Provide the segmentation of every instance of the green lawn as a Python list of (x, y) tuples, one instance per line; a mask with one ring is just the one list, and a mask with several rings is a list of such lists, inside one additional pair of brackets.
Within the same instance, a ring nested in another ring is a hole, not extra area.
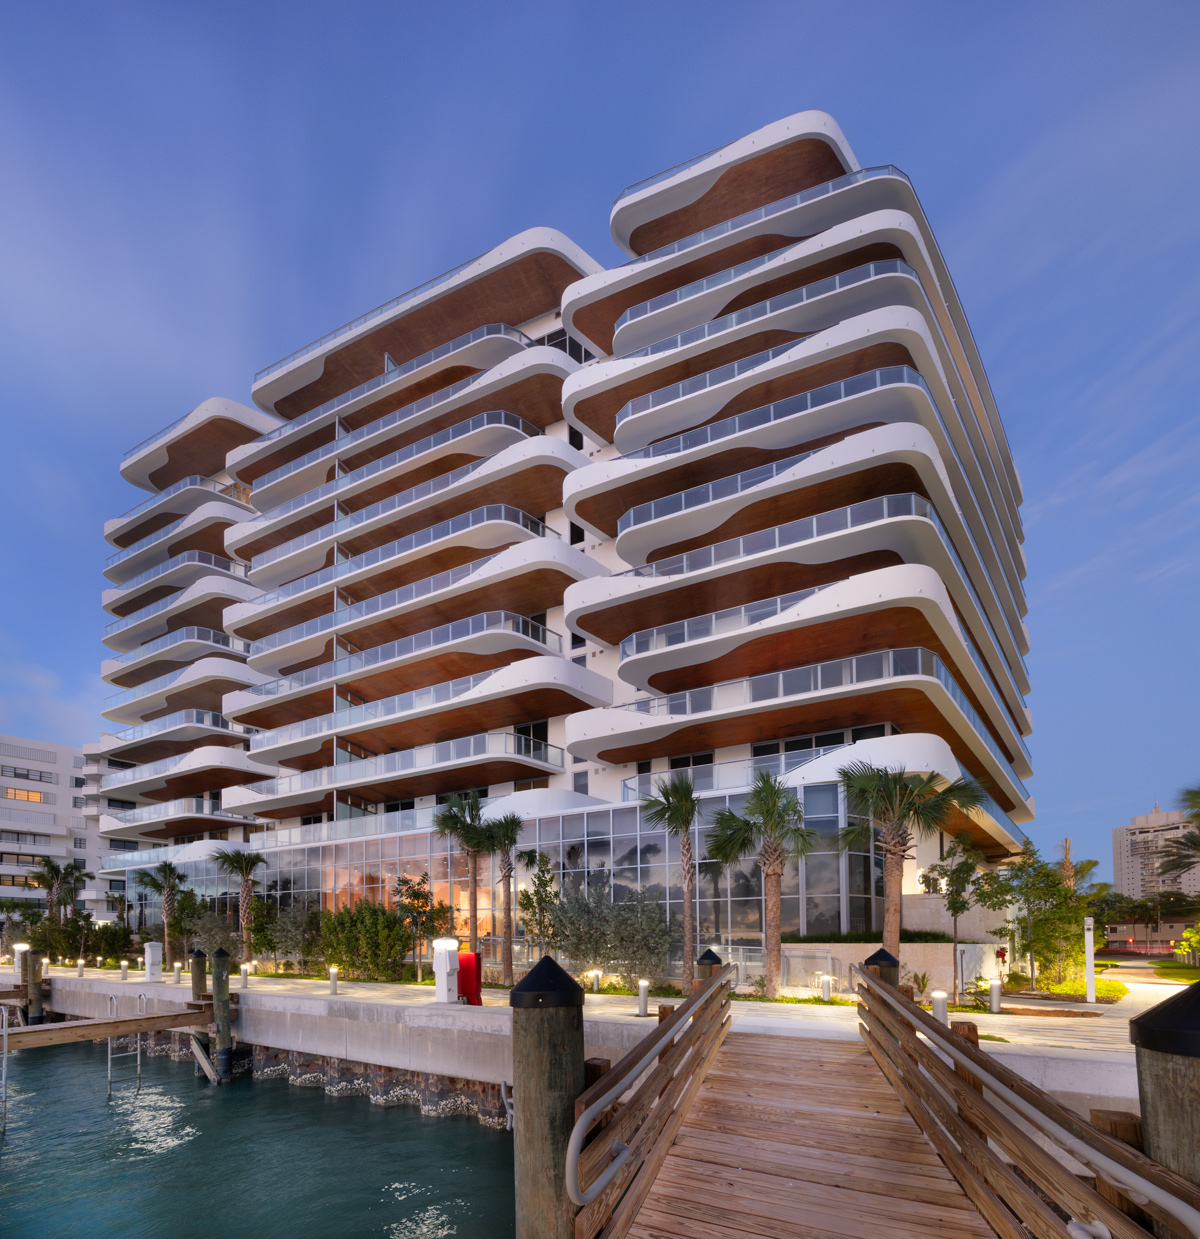
[(1155, 967), (1155, 975), (1160, 978), (1185, 983), (1200, 981), (1200, 968), (1177, 961), (1172, 960), (1161, 964)]

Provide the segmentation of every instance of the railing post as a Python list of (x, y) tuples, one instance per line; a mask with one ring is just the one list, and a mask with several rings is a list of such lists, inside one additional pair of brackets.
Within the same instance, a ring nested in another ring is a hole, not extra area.
[[(1143, 1149), (1142, 1120), (1140, 1116), (1131, 1112), (1091, 1109), (1089, 1116), (1092, 1124), (1117, 1139), (1142, 1153)], [(1096, 1180), (1096, 1192), (1144, 1228), (1152, 1229), (1151, 1219), (1123, 1192), (1098, 1174)]]
[(232, 1045), (229, 984), (229, 955), (222, 947), (212, 953), (212, 984), (214, 1019), (216, 1027), (214, 1050), (212, 1057), (213, 1065), (223, 1083), (232, 1079)]
[(509, 992), (512, 1017), (514, 1164), (516, 1199), (516, 1239), (572, 1239), (576, 1209), (565, 1191), (565, 1167), (568, 1145), (575, 1122), (575, 1101), (585, 1086), (583, 1014), (584, 990), (551, 957), (546, 956)]
[[(952, 1021), (950, 1025), (950, 1030), (977, 1049), (979, 1044), (978, 1026), (973, 1021)], [(955, 1073), (961, 1078), (978, 1094), (983, 1097), (983, 1085), (976, 1075), (961, 1064), (955, 1064)], [(975, 1134), (986, 1141), (986, 1133), (974, 1122), (966, 1114), (961, 1104), (957, 1108), (958, 1115)]]
[[(1145, 1154), (1200, 1187), (1200, 1070), (1200, 986), (1194, 984), (1130, 1020), (1130, 1038), (1135, 1046)], [(1156, 1233), (1161, 1233), (1161, 1223), (1155, 1223)]]

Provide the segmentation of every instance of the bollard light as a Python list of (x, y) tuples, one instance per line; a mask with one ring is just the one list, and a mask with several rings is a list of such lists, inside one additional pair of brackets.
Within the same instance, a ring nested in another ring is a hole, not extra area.
[(145, 971), (145, 955), (138, 957), (139, 970)]
[(824, 1001), (831, 1001), (832, 997), (832, 977), (827, 974), (822, 974), (822, 997)]
[(638, 1013), (639, 1017), (648, 1017), (648, 1000), (649, 982), (646, 978), (638, 981)]
[(174, 980), (174, 984), (181, 984), (182, 964), (181, 962), (176, 962), (173, 964)]
[(249, 980), (250, 966), (247, 964), (241, 964), (240, 971), (241, 978), (240, 985), (240, 989), (247, 989), (249, 985)]
[(989, 1011), (992, 1013), (1001, 1013), (1002, 981), (998, 978), (992, 978), (989, 982)]
[(43, 957), (42, 962), (44, 972), (48, 975), (48, 971), (51, 965), (51, 959), (48, 957)]
[(259, 962), (256, 960), (252, 960), (251, 963), (252, 975), (257, 976), (259, 971)]
[(121, 969), (121, 978), (122, 982), (126, 982), (128, 978), (129, 961), (125, 960), (122, 960), (120, 965)]
[(82, 957), (77, 960), (77, 977), (83, 978), (84, 974), (85, 961)]
[(932, 1011), (933, 1018), (937, 1021), (948, 1026), (948, 1019), (947, 996), (946, 991), (936, 990), (931, 993)]
[(329, 971), (329, 991), (332, 996), (337, 994), (338, 969), (337, 966), (330, 966)]
[(600, 981), (602, 974), (602, 970), (598, 969), (591, 970), (591, 974), (593, 981), (593, 992), (599, 993)]

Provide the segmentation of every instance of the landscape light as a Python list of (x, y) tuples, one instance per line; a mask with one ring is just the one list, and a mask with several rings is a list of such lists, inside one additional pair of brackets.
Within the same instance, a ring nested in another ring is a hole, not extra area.
[(240, 989), (247, 989), (249, 982), (249, 965), (244, 963), (240, 967)]
[(649, 982), (646, 978), (638, 981), (638, 1013), (639, 1017), (648, 1017), (648, 998)]
[(331, 995), (337, 995), (338, 967), (335, 965), (329, 967), (329, 991)]
[(129, 960), (122, 960), (120, 964), (121, 972), (121, 980), (124, 982), (128, 980)]

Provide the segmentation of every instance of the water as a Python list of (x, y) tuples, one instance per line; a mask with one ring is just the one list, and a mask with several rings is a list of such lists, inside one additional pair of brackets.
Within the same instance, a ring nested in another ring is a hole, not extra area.
[(143, 1057), (142, 1093), (123, 1091), (106, 1102), (106, 1046), (92, 1043), (23, 1051), (9, 1057), (8, 1133), (0, 1143), (0, 1234), (6, 1239), (160, 1239), (355, 1239), (362, 1235), (393, 1239), (507, 1239), (514, 1231), (512, 1135), (483, 1127), (471, 1117), (422, 1118), (416, 1107), (380, 1108), (361, 1098), (328, 1099), (321, 1090), (291, 1087), (285, 1080), (252, 1081), (241, 1077), (230, 1087), (215, 1088), (193, 1076), (191, 1064)]

